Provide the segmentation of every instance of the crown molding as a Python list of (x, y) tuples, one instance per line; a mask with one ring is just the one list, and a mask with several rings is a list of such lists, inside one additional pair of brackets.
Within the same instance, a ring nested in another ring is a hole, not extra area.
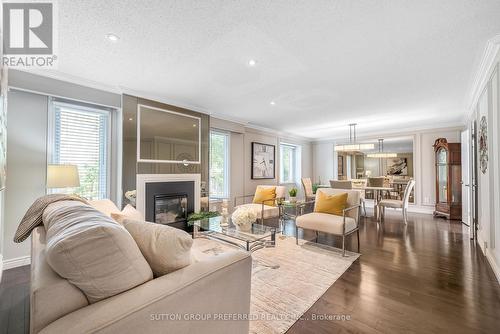
[(466, 122), (471, 116), (473, 112), (485, 85), (488, 81), (498, 55), (500, 50), (500, 35), (497, 35), (487, 41), (486, 46), (475, 74), (473, 78), (466, 104), (467, 108), (464, 117), (464, 122)]
[[(360, 142), (366, 140), (370, 140), (376, 138), (383, 138), (385, 139), (393, 137), (406, 137), (411, 136), (417, 134), (422, 134), (431, 132), (442, 131), (463, 131), (466, 127), (465, 123), (458, 121), (460, 122), (455, 122), (435, 124), (424, 126), (417, 127), (399, 128), (395, 130), (391, 131), (383, 131), (385, 132), (377, 131), (367, 132), (357, 136), (357, 141)], [(313, 140), (313, 144), (330, 143), (335, 143), (340, 140), (341, 141), (345, 141), (347, 137), (332, 137), (328, 138), (322, 138)]]

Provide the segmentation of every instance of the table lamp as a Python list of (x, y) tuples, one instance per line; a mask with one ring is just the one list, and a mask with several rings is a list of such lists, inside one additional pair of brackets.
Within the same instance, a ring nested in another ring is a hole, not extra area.
[(80, 183), (78, 171), (78, 167), (75, 165), (64, 164), (62, 165), (49, 164), (47, 170), (47, 188), (75, 188), (80, 186)]

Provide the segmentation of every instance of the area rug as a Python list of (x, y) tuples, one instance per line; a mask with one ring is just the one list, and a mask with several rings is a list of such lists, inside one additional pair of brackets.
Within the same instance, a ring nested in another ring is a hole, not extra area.
[[(308, 310), (349, 267), (359, 257), (359, 253), (346, 252), (346, 257), (342, 257), (342, 250), (310, 242), (299, 240), (299, 246), (295, 242), (295, 238), (279, 236), (275, 247), (261, 249), (252, 253), (253, 263), (252, 275), (251, 310), (250, 333), (269, 334), (284, 333)], [(206, 240), (198, 240), (197, 248), (207, 254), (217, 254), (222, 253), (232, 247), (222, 243)]]

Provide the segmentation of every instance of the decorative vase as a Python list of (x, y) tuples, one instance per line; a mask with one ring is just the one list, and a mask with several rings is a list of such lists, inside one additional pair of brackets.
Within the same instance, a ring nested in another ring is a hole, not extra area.
[(295, 197), (290, 196), (289, 199), (290, 203), (295, 203), (296, 201), (296, 197), (294, 196)]
[(246, 232), (250, 231), (252, 228), (252, 222), (245, 222), (247, 223), (239, 224), (235, 224), (237, 230), (241, 231)]

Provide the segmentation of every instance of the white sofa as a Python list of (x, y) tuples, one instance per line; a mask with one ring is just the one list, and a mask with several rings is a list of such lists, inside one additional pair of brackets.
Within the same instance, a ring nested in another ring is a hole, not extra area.
[[(83, 292), (53, 271), (46, 259), (46, 235), (44, 226), (39, 226), (32, 233), (31, 276), (30, 299), (30, 333), (221, 333), (248, 333), (249, 325), (248, 320), (233, 320), (227, 321), (214, 319), (214, 314), (249, 314), (250, 306), (251, 273), (252, 261), (250, 254), (239, 250), (214, 256), (204, 256), (186, 267), (149, 281), (132, 289), (90, 305)], [(211, 316), (205, 321), (200, 321), (189, 316), (202, 317)], [(196, 251), (196, 239), (192, 251)]]

